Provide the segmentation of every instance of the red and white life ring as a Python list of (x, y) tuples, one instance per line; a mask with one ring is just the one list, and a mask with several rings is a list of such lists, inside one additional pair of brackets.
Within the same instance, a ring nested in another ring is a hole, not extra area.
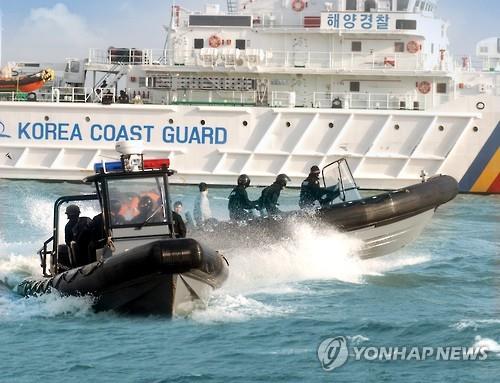
[(412, 40), (407, 43), (407, 51), (410, 53), (416, 53), (420, 50), (420, 46), (418, 42)]
[(293, 10), (297, 12), (300, 12), (304, 10), (306, 3), (306, 1), (304, 0), (292, 0), (291, 5)]
[(220, 37), (216, 35), (211, 35), (208, 40), (209, 44), (210, 47), (214, 48), (218, 48), (222, 43), (222, 41)]
[(417, 87), (420, 93), (424, 94), (428, 94), (430, 91), (432, 87), (431, 83), (428, 81), (422, 81), (418, 83)]

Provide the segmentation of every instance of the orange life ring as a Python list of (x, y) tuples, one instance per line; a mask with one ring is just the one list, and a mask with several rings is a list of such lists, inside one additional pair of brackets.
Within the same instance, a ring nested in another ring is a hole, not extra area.
[(292, 0), (291, 6), (294, 11), (299, 12), (303, 11), (305, 7), (305, 0)]
[(423, 81), (419, 82), (417, 87), (420, 93), (425, 94), (429, 93), (431, 89), (432, 86), (430, 82), (428, 81)]
[(208, 42), (209, 40), (209, 45), (210, 47), (215, 48), (219, 47), (222, 43), (222, 41), (220, 37), (216, 35), (212, 35), (211, 37), (210, 35)]
[(420, 46), (418, 42), (412, 40), (407, 43), (407, 51), (410, 53), (416, 53), (420, 50)]

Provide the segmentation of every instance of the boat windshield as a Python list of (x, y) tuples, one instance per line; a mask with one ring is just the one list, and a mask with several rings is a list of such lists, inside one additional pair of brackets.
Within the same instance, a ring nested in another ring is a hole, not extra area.
[(111, 227), (130, 226), (140, 226), (160, 224), (167, 222), (165, 185), (162, 177), (151, 177), (149, 178), (117, 179), (108, 180), (108, 204), (110, 212), (110, 221)]
[(358, 187), (354, 179), (346, 160), (343, 158), (333, 162), (324, 167), (322, 172), (323, 176), (323, 181), (326, 188), (339, 188), (340, 194), (338, 198), (342, 201), (348, 201), (361, 199), (361, 196), (358, 190)]

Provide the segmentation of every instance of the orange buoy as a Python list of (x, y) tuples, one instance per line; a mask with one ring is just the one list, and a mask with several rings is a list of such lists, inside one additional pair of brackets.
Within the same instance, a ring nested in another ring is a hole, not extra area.
[(213, 48), (218, 48), (222, 43), (222, 41), (220, 37), (216, 35), (212, 35), (211, 37), (210, 35), (208, 42), (209, 40), (209, 46)]
[(432, 87), (430, 82), (428, 81), (422, 81), (418, 83), (417, 87), (420, 93), (425, 94), (429, 93)]
[(407, 42), (407, 51), (410, 53), (416, 53), (420, 50), (420, 46), (417, 41), (412, 41), (414, 40)]

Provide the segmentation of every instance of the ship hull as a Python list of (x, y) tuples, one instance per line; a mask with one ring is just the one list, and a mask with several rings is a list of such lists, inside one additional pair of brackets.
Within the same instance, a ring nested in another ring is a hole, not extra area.
[[(461, 100), (435, 111), (330, 109), (318, 108), (273, 108), (234, 106), (154, 105), (124, 105), (0, 102), (0, 178), (76, 180), (91, 173), (94, 162), (115, 157), (114, 145), (117, 140), (142, 139), (146, 145), (145, 155), (149, 157), (169, 157), (178, 173), (171, 182), (197, 184), (202, 180), (210, 184), (233, 185), (237, 176), (242, 173), (249, 174), (254, 185), (269, 185), (278, 173), (287, 173), (292, 179), (292, 186), (298, 186), (312, 164), (322, 165), (342, 157), (348, 158), (354, 176), (361, 188), (380, 189), (394, 189), (418, 181), (423, 169), (428, 175), (448, 174), (460, 181), (460, 192), (500, 193), (498, 142), (500, 138), (500, 117), (497, 111), (477, 111), (472, 100)], [(492, 106), (497, 98), (485, 95), (481, 100)]]

